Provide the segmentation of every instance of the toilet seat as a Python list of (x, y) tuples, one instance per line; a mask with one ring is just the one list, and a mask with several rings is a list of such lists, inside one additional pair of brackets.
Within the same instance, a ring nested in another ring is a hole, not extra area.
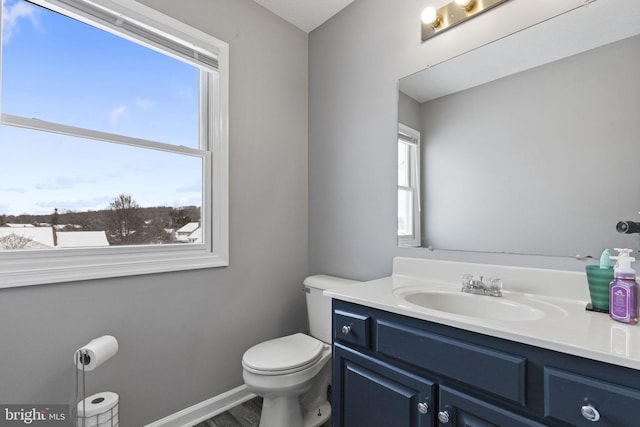
[(243, 357), (242, 364), (245, 369), (250, 372), (261, 375), (282, 375), (297, 372), (305, 369), (311, 366), (319, 360), (322, 354), (325, 344), (314, 338), (301, 333), (296, 334), (274, 339), (257, 344), (246, 351)]

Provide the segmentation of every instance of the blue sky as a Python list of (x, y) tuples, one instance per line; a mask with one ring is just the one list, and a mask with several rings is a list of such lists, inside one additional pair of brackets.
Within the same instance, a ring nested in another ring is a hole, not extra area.
[[(2, 112), (25, 117), (196, 148), (198, 143), (198, 68), (20, 0), (4, 0), (2, 17)], [(168, 206), (201, 205), (201, 159), (109, 143), (49, 134), (3, 126), (0, 130), (0, 150), (2, 161), (0, 172), (0, 214), (49, 213), (56, 207), (60, 212), (104, 209), (119, 193), (129, 194), (142, 206)]]

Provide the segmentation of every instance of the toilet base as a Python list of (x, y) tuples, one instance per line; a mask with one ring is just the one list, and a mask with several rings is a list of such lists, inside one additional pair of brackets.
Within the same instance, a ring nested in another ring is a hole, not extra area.
[(327, 400), (317, 408), (311, 408), (306, 414), (302, 414), (300, 405), (297, 398), (283, 397), (270, 398), (263, 398), (261, 417), (259, 427), (281, 427), (282, 420), (285, 419), (291, 423), (288, 427), (319, 427), (330, 419), (331, 413), (331, 408), (330, 404)]
[(280, 425), (283, 420), (290, 420), (292, 427), (296, 425), (302, 426), (303, 418), (301, 407), (298, 401), (298, 396), (294, 395), (295, 396), (280, 396), (271, 398), (263, 397), (262, 409), (259, 427), (276, 427)]
[(322, 425), (330, 419), (331, 413), (331, 407), (328, 401), (322, 404), (318, 409), (309, 411), (305, 416), (303, 423), (303, 427), (318, 427)]

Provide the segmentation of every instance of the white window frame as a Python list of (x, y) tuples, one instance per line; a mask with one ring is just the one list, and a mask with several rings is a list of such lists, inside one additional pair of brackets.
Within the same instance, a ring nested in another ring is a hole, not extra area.
[(409, 186), (402, 186), (398, 185), (398, 190), (410, 191), (413, 195), (413, 202), (411, 207), (413, 222), (413, 233), (410, 235), (397, 235), (398, 245), (404, 247), (417, 247), (421, 246), (421, 215), (420, 188), (420, 155), (421, 151), (420, 146), (420, 132), (399, 122), (398, 137), (398, 144), (403, 143), (413, 145), (413, 156), (411, 156), (409, 167)]
[[(201, 72), (201, 83), (206, 89), (201, 91), (200, 103), (201, 107), (201, 136), (203, 126), (208, 127), (209, 141), (200, 141), (206, 148), (207, 154), (202, 156), (202, 151), (184, 147), (166, 146), (168, 151), (203, 157), (204, 162), (203, 175), (204, 192), (202, 225), (205, 244), (146, 245), (85, 249), (73, 249), (0, 251), (0, 288), (105, 278), (225, 266), (229, 264), (228, 164), (229, 44), (132, 0), (91, 0), (93, 4), (103, 7), (167, 35), (189, 43), (215, 55), (217, 59), (217, 75)], [(119, 143), (142, 147), (150, 145), (144, 140), (83, 129), (10, 115), (2, 114), (0, 118), (2, 124), (36, 130), (41, 130), (99, 140), (113, 141), (114, 136), (120, 139)], [(130, 36), (119, 34), (118, 30), (96, 23), (85, 14), (68, 10), (66, 4), (77, 4), (79, 0), (29, 0), (37, 4), (108, 31), (133, 40)], [(205, 107), (210, 104), (207, 97), (212, 97), (216, 104), (211, 112)], [(158, 49), (157, 45), (148, 42), (147, 47)], [(152, 143), (153, 148), (158, 149), (158, 143)], [(0, 51), (0, 69), (2, 63)]]

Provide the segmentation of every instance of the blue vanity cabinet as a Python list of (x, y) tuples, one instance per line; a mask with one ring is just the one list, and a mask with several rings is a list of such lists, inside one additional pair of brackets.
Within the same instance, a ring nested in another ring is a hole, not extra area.
[(596, 361), (392, 313), (339, 300), (334, 300), (333, 334), (332, 427), (539, 427), (543, 426), (558, 427), (640, 427), (640, 371)]
[(334, 401), (332, 418), (341, 422), (332, 424), (348, 427), (389, 427), (393, 426), (416, 427), (434, 427), (434, 383), (427, 379), (382, 362), (336, 343), (334, 347), (334, 366), (338, 373), (341, 392), (335, 395), (339, 402)]
[(441, 426), (478, 427), (493, 427), (497, 426), (512, 427), (542, 427), (545, 425), (495, 405), (490, 404), (481, 399), (459, 391), (453, 388), (443, 385), (439, 387), (439, 401), (438, 418)]

